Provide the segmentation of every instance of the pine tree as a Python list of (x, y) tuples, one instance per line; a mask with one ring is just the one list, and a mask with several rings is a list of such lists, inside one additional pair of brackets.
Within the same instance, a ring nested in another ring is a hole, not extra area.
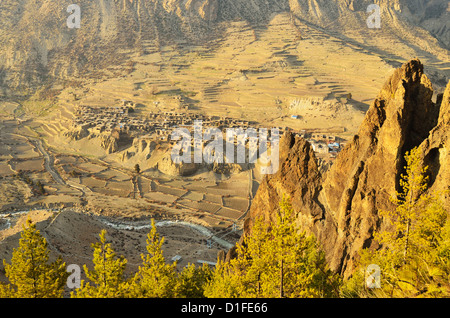
[(13, 296), (13, 292), (10, 284), (5, 284), (0, 282), (0, 299), (3, 298), (12, 298)]
[[(376, 295), (384, 297), (400, 297), (450, 295), (449, 275), (450, 271), (450, 226), (447, 213), (438, 198), (438, 194), (426, 192), (427, 188), (427, 179), (426, 174), (428, 167), (422, 166), (419, 148), (415, 148), (405, 154), (406, 165), (405, 170), (406, 174), (402, 174), (400, 182), (401, 191), (391, 200), (397, 205), (394, 211), (380, 211), (380, 215), (392, 228), (383, 231), (374, 233), (375, 238), (383, 248), (377, 251), (364, 250), (360, 252), (361, 257), (359, 271), (352, 280), (346, 284), (345, 289), (349, 295), (356, 296)], [(380, 266), (383, 279), (381, 290), (366, 290), (363, 283), (358, 284), (354, 281), (364, 279), (363, 270), (370, 264), (376, 264)]]
[(340, 280), (338, 276), (328, 269), (324, 255), (313, 236), (307, 236), (305, 232), (301, 232), (295, 224), (295, 216), (288, 199), (284, 198), (280, 205), (280, 210), (274, 223), (268, 224), (260, 218), (255, 220), (251, 235), (245, 237), (243, 244), (239, 244), (237, 250), (238, 256), (226, 263), (220, 262), (217, 267), (210, 282), (205, 289), (206, 297), (244, 297), (248, 298), (261, 297), (271, 298), (282, 297), (330, 297), (337, 296)]
[(406, 174), (401, 175), (400, 185), (402, 190), (393, 200), (397, 208), (393, 211), (383, 211), (379, 213), (393, 226), (394, 230), (375, 234), (376, 239), (388, 249), (381, 253), (386, 259), (390, 259), (390, 267), (396, 269), (395, 274), (391, 270), (392, 276), (401, 276), (393, 286), (400, 289), (416, 289), (419, 294), (426, 288), (428, 278), (423, 269), (433, 267), (432, 263), (438, 247), (442, 242), (442, 231), (447, 220), (447, 213), (440, 203), (436, 193), (426, 193), (428, 178), (426, 174), (428, 167), (423, 167), (420, 155), (420, 148), (415, 148), (405, 154), (406, 166)]
[(176, 279), (175, 293), (177, 298), (204, 298), (204, 288), (209, 280), (211, 279), (212, 274), (211, 270), (207, 264), (203, 264), (203, 266), (198, 268), (193, 264), (189, 264), (179, 273)]
[(41, 181), (38, 180), (36, 183), (36, 186), (38, 194), (43, 195), (47, 194), (46, 193), (45, 189), (41, 182)]
[[(427, 188), (427, 182), (428, 178), (425, 175), (427, 167), (422, 167), (419, 148), (415, 148), (405, 154), (406, 164), (406, 174), (401, 174), (400, 185), (402, 191), (397, 193), (392, 200), (397, 206), (394, 211), (381, 211), (380, 214), (383, 217), (394, 227), (394, 231), (386, 231), (382, 233), (376, 233), (376, 237), (381, 244), (389, 245), (391, 251), (401, 257), (404, 263), (408, 262), (411, 250), (422, 249), (424, 242), (420, 242), (422, 239), (422, 232), (421, 228), (432, 215), (427, 214), (427, 205), (429, 205), (431, 197), (423, 193)], [(429, 225), (434, 227), (433, 231), (438, 230), (439, 226)], [(442, 214), (445, 223), (445, 214)]]
[(119, 298), (128, 296), (128, 284), (125, 279), (124, 272), (126, 268), (127, 260), (122, 256), (118, 257), (114, 250), (112, 248), (110, 243), (106, 243), (106, 230), (102, 230), (99, 236), (100, 241), (92, 245), (94, 249), (93, 258), (94, 270), (89, 270), (85, 264), (83, 267), (89, 282), (82, 280), (80, 288), (71, 293), (71, 297), (78, 298)]
[(338, 276), (328, 269), (326, 264), (325, 255), (318, 245), (314, 235), (307, 236), (305, 231), (299, 231), (299, 227), (295, 225), (295, 215), (288, 198), (284, 198), (280, 203), (280, 210), (277, 215), (275, 223), (271, 231), (271, 238), (265, 245), (263, 251), (271, 250), (272, 252), (268, 254), (263, 254), (269, 261), (273, 269), (266, 274), (262, 275), (263, 289), (265, 293), (264, 297), (328, 297), (337, 296), (339, 281)]
[(163, 255), (162, 246), (164, 242), (164, 237), (160, 238), (156, 228), (153, 218), (151, 222), (152, 228), (147, 237), (147, 254), (141, 254), (141, 258), (143, 262), (135, 276), (131, 288), (132, 292), (131, 297), (156, 298), (169, 298), (175, 296), (176, 274), (175, 270), (176, 266), (175, 262), (171, 264), (166, 264), (165, 259)]
[(65, 269), (65, 265), (60, 257), (55, 262), (49, 263), (49, 253), (47, 241), (40, 233), (29, 218), (23, 228), (18, 248), (14, 249), (10, 265), (4, 259), (5, 274), (11, 285), (0, 287), (0, 296), (19, 298), (49, 298), (62, 297), (62, 295), (68, 274)]

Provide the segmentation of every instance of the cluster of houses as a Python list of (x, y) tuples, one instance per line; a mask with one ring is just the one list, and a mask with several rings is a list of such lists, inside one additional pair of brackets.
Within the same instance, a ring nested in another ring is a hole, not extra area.
[(245, 120), (216, 116), (206, 116), (201, 114), (172, 112), (148, 113), (147, 116), (133, 116), (135, 105), (129, 101), (123, 101), (121, 106), (113, 107), (104, 107), (78, 106), (75, 112), (75, 117), (73, 121), (73, 128), (82, 127), (89, 130), (94, 133), (112, 133), (114, 130), (129, 134), (134, 133), (141, 135), (146, 135), (152, 139), (167, 141), (175, 128), (188, 128), (190, 131), (195, 121), (202, 121), (202, 127), (217, 127), (218, 129), (240, 127), (246, 129), (250, 126), (250, 122)]
[(320, 133), (308, 132), (305, 130), (298, 131), (293, 131), (294, 134), (303, 138), (307, 140), (311, 145), (315, 153), (320, 154), (329, 154), (329, 158), (335, 158), (337, 154), (342, 150), (345, 145), (345, 140), (337, 136), (333, 135), (329, 135), (324, 133)]
[(110, 132), (118, 127), (122, 127), (126, 124), (130, 125), (131, 123), (129, 117), (130, 108), (126, 106), (114, 107), (100, 107), (82, 106), (78, 106), (74, 113), (75, 117), (73, 121), (73, 126), (76, 127), (82, 126), (82, 127), (87, 129), (91, 129), (95, 132)]
[(329, 135), (321, 133), (312, 133), (308, 136), (305, 136), (308, 141), (312, 146), (314, 151), (319, 154), (330, 154), (331, 157), (335, 157), (340, 150), (344, 147), (345, 143), (343, 139), (339, 137), (333, 135)]
[[(76, 109), (73, 123), (74, 127), (81, 126), (95, 133), (106, 133), (116, 131), (129, 134), (134, 133), (139, 135), (143, 138), (164, 141), (170, 141), (170, 137), (174, 129), (181, 128), (186, 128), (191, 131), (195, 121), (202, 121), (203, 128), (212, 127), (216, 127), (220, 129), (231, 128), (239, 128), (248, 129), (253, 123), (245, 120), (216, 116), (208, 116), (200, 114), (171, 112), (149, 113), (145, 116), (132, 116), (136, 105), (133, 102), (124, 100), (120, 106), (114, 107), (102, 107), (80, 106)], [(335, 157), (339, 151), (343, 148), (345, 140), (336, 136), (322, 133), (312, 133), (305, 130), (293, 132), (303, 138), (308, 140), (317, 154), (328, 154), (330, 158)], [(281, 133), (289, 128), (278, 127)]]

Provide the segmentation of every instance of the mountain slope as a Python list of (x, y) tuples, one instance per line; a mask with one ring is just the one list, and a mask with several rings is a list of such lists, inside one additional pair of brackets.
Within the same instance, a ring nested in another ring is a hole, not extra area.
[[(205, 45), (211, 50), (211, 41), (224, 39), (225, 26), (234, 21), (245, 21), (251, 29), (266, 25), (276, 13), (285, 12), (292, 13), (292, 18), (323, 32), (339, 36), (350, 44), (380, 55), (390, 63), (398, 63), (415, 56), (419, 57), (437, 74), (432, 74), (444, 82), (449, 73), (448, 54), (450, 29), (448, 25), (449, 12), (445, 0), (424, 1), (388, 0), (379, 1), (381, 8), (382, 27), (379, 31), (367, 29), (367, 7), (373, 1), (334, 0), (330, 1), (320, 0), (309, 1), (291, 0), (255, 0), (245, 1), (191, 0), (187, 1), (167, 0), (117, 0), (113, 1), (97, 0), (78, 0), (82, 14), (80, 29), (69, 29), (65, 23), (69, 15), (66, 11), (69, 1), (3, 0), (0, 5), (0, 86), (4, 95), (15, 94), (24, 94), (42, 85), (70, 79), (78, 79), (83, 76), (96, 77), (98, 71), (113, 65), (122, 65), (134, 56), (144, 54), (150, 49), (160, 50), (163, 46), (185, 41), (192, 45)], [(404, 48), (408, 56), (399, 56), (397, 46)]]

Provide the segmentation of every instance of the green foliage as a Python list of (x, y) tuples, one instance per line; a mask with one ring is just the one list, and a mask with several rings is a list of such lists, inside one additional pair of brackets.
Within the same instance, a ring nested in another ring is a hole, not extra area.
[[(422, 167), (420, 156), (420, 149), (415, 148), (406, 154), (406, 174), (401, 176), (400, 185), (403, 192), (397, 193), (397, 197), (391, 200), (397, 205), (395, 211), (381, 211), (380, 214), (392, 229), (374, 233), (375, 239), (382, 245), (383, 249), (376, 251), (363, 250), (361, 254), (360, 267), (343, 289), (343, 293), (349, 296), (414, 297), (440, 297), (450, 295), (450, 220), (448, 220), (448, 213), (439, 200), (437, 193), (427, 193), (427, 179), (426, 175), (427, 167)], [(378, 290), (366, 290), (360, 279), (365, 276), (361, 274), (368, 264), (376, 264), (380, 266), (382, 275), (382, 288)]]
[(175, 288), (176, 292), (176, 297), (181, 298), (204, 298), (204, 289), (208, 281), (212, 279), (212, 273), (213, 273), (207, 264), (205, 264), (201, 267), (197, 267), (193, 264), (189, 264), (178, 274)]
[(12, 298), (14, 297), (13, 292), (11, 289), (11, 285), (9, 284), (4, 284), (0, 282), (0, 298)]
[(157, 232), (154, 220), (152, 220), (152, 228), (150, 232), (147, 236), (147, 254), (140, 254), (143, 262), (133, 280), (131, 291), (132, 291), (132, 297), (143, 297), (160, 298), (175, 297), (176, 273), (175, 274), (176, 263), (170, 264), (166, 264), (165, 259), (163, 255), (162, 246), (164, 242), (164, 238), (160, 238)]
[(29, 218), (23, 228), (18, 248), (14, 249), (10, 265), (4, 259), (5, 274), (11, 284), (5, 285), (0, 284), (0, 297), (29, 298), (49, 298), (62, 297), (62, 295), (68, 274), (65, 269), (65, 265), (60, 258), (53, 262), (49, 263), (49, 253), (47, 241), (40, 233)]
[(199, 297), (204, 297), (203, 288), (212, 275), (208, 266), (197, 268), (191, 264), (183, 269), (178, 275), (176, 271), (176, 263), (166, 264), (162, 249), (164, 238), (160, 238), (156, 228), (154, 220), (152, 220), (152, 228), (147, 237), (146, 254), (141, 254), (142, 264), (137, 273), (127, 280), (124, 274), (127, 262), (123, 256), (118, 257), (109, 243), (106, 243), (106, 230), (101, 231), (100, 242), (94, 244), (94, 270), (90, 271), (84, 264), (84, 270), (89, 282), (81, 281), (81, 287), (71, 294), (72, 297), (119, 298), (125, 297), (140, 298)]
[(376, 233), (375, 238), (382, 244), (389, 246), (390, 250), (398, 256), (402, 255), (404, 264), (408, 262), (412, 250), (416, 252), (427, 250), (429, 244), (436, 241), (439, 230), (444, 224), (446, 219), (446, 215), (445, 211), (428, 208), (434, 201), (430, 195), (423, 194), (427, 187), (427, 178), (425, 174), (427, 167), (422, 167), (420, 157), (419, 148), (416, 148), (406, 154), (405, 158), (407, 163), (406, 170), (406, 175), (401, 174), (400, 185), (403, 191), (395, 195), (398, 197), (391, 199), (398, 207), (393, 211), (381, 211), (380, 215), (385, 218), (394, 228), (394, 231), (386, 231), (382, 233)]
[(46, 193), (45, 189), (43, 185), (39, 179), (35, 184), (33, 181), (28, 175), (26, 175), (24, 171), (20, 170), (18, 170), (18, 171), (14, 176), (14, 178), (21, 180), (29, 185), (32, 189), (35, 194), (41, 195), (45, 195)]
[(336, 296), (340, 282), (340, 278), (328, 269), (323, 251), (318, 247), (316, 240), (313, 236), (307, 236), (296, 227), (294, 213), (286, 198), (280, 204), (280, 210), (274, 223), (268, 224), (261, 219), (256, 220), (250, 236), (245, 237), (243, 244), (238, 246), (238, 257), (227, 263), (219, 263), (212, 279), (205, 289), (206, 297), (244, 297), (248, 298), (261, 297), (271, 298), (278, 297), (331, 297)]
[(106, 231), (102, 230), (99, 236), (100, 237), (100, 241), (92, 245), (94, 249), (93, 258), (94, 270), (89, 270), (85, 264), (83, 267), (89, 282), (81, 281), (81, 287), (70, 294), (74, 298), (118, 298), (126, 296), (128, 285), (124, 277), (124, 272), (126, 267), (127, 261), (123, 256), (118, 257), (112, 248), (110, 243), (106, 243)]

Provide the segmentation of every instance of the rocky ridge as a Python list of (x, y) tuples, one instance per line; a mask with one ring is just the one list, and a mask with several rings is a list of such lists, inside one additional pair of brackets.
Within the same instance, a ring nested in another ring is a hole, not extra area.
[[(322, 175), (319, 171), (313, 151), (308, 142), (289, 133), (285, 134), (280, 144), (280, 169), (276, 174), (266, 177), (258, 190), (245, 223), (244, 235), (250, 235), (252, 224), (256, 216), (271, 220), (278, 209), (278, 204), (283, 195), (289, 195), (300, 226), (310, 232), (315, 234), (325, 250), (330, 268), (347, 276), (351, 274), (358, 252), (363, 248), (378, 248), (373, 238), (373, 232), (385, 226), (378, 212), (395, 208), (389, 198), (395, 195), (400, 175), (403, 171), (405, 152), (417, 146), (422, 146), (424, 164), (429, 165), (430, 179), (430, 190), (449, 190), (449, 164), (448, 159), (449, 147), (449, 110), (450, 82), (443, 96), (439, 96), (436, 103), (432, 102), (433, 89), (431, 83), (424, 72), (422, 63), (416, 59), (405, 64), (389, 78), (376, 99), (372, 103), (358, 132), (338, 156), (331, 169)], [(442, 199), (448, 206), (449, 192), (442, 194)]]

